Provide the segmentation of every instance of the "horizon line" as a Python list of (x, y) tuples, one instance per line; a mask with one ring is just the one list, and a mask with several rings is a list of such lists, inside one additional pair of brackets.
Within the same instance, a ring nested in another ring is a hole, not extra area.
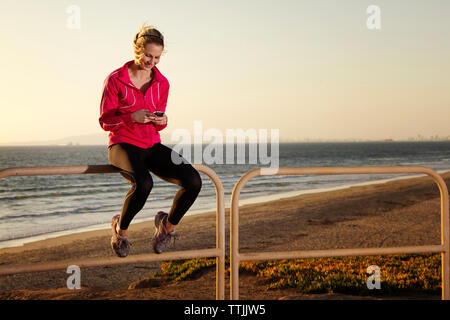
[[(278, 142), (284, 144), (307, 143), (350, 143), (373, 142), (440, 142), (450, 142), (450, 138), (443, 138), (441, 139), (374, 139), (315, 139), (293, 140), (281, 140)], [(15, 143), (0, 143), (0, 147), (32, 147), (55, 146), (62, 146), (60, 147), (69, 146), (103, 146), (108, 147), (108, 144), (96, 143), (92, 144), (80, 143), (76, 142), (58, 143), (47, 143), (43, 142), (41, 145), (39, 142), (31, 143), (22, 143), (19, 142)], [(231, 144), (235, 145), (239, 145), (243, 144), (247, 145), (252, 144), (248, 142), (242, 143), (236, 142)], [(169, 145), (183, 145), (185, 144), (173, 143), (163, 143)], [(201, 145), (215, 145), (214, 143), (202, 143)], [(186, 144), (187, 145), (199, 145), (201, 144), (196, 143)], [(221, 145), (228, 145), (226, 142)], [(271, 144), (269, 141), (267, 144)]]

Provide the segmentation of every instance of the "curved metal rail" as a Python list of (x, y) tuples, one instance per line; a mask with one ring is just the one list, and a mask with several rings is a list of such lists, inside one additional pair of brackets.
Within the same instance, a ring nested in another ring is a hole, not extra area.
[[(435, 253), (440, 252), (442, 256), (442, 299), (450, 300), (450, 269), (449, 199), (448, 190), (445, 182), (439, 174), (433, 170), (423, 166), (370, 166), (366, 167), (303, 167), (281, 168), (261, 168), (248, 171), (238, 180), (233, 189), (231, 198), (230, 237), (231, 241), (230, 248), (230, 266), (231, 270), (230, 299), (239, 300), (239, 261), (245, 261), (305, 258), (372, 255), (418, 253), (431, 252)], [(283, 252), (239, 253), (239, 199), (240, 191), (249, 180), (259, 175), (323, 175), (346, 174), (386, 174), (390, 173), (423, 173), (429, 175), (439, 187), (441, 199), (441, 245), (381, 248), (334, 249), (326, 250), (289, 251)]]
[[(215, 187), (216, 193), (216, 248), (208, 249), (168, 252), (160, 254), (142, 254), (129, 256), (125, 258), (113, 257), (83, 259), (75, 261), (71, 260), (55, 262), (39, 263), (24, 265), (12, 265), (0, 267), (0, 275), (34, 272), (65, 269), (70, 265), (76, 265), (80, 267), (87, 267), (126, 264), (184, 259), (211, 257), (216, 257), (216, 299), (220, 300), (224, 300), (225, 296), (225, 225), (224, 202), (224, 190), (221, 181), (217, 175), (213, 170), (206, 166), (198, 164), (193, 164), (194, 168), (208, 176), (212, 181)], [(54, 166), (32, 167), (22, 167), (8, 168), (0, 170), (0, 178), (15, 176), (54, 175), (89, 174), (95, 174), (118, 173), (119, 169), (111, 165), (85, 165), (81, 166)]]

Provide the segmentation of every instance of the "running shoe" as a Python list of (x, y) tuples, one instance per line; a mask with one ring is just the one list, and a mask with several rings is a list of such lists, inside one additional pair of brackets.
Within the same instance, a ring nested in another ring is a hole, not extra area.
[(119, 235), (117, 232), (117, 226), (119, 222), (120, 216), (121, 215), (115, 215), (112, 219), (111, 225), (113, 236), (112, 234), (111, 243), (111, 247), (115, 254), (120, 257), (126, 257), (129, 253), (131, 244), (128, 240), (128, 237)]
[(168, 214), (164, 212), (160, 211), (155, 217), (155, 225), (156, 231), (153, 240), (153, 249), (155, 253), (161, 253), (171, 244), (171, 240), (176, 240), (177, 236), (174, 231), (168, 232), (165, 226), (165, 222), (168, 218)]

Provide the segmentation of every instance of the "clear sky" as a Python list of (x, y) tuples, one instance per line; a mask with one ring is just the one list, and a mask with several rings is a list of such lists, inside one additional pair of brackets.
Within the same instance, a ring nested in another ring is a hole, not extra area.
[[(450, 0), (398, 0), (343, 0), (289, 1), (235, 0), (221, 1), (205, 0), (123, 1), (59, 0), (2, 0), (0, 4), (0, 37), (2, 45), (1, 74), (1, 110), (0, 143), (58, 139), (68, 136), (105, 133), (98, 122), (102, 84), (108, 74), (133, 58), (132, 39), (143, 22), (156, 26), (165, 36), (166, 50), (158, 66), (171, 85), (167, 109), (169, 125), (165, 130), (169, 133), (178, 128), (193, 130), (194, 121), (202, 120), (203, 129), (216, 128), (225, 133), (225, 129), (280, 129), (280, 140), (327, 139), (406, 139), (410, 137), (437, 135), (450, 137)], [(370, 30), (367, 26), (369, 15), (366, 11), (370, 5), (379, 6), (381, 29)], [(69, 29), (66, 24), (71, 15), (67, 10), (71, 4), (80, 7), (80, 29)]]

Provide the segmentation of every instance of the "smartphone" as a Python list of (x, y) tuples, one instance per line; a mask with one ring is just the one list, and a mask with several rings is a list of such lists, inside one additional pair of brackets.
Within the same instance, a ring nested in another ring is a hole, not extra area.
[(160, 117), (164, 115), (164, 112), (162, 111), (155, 111), (153, 114), (159, 117)]

